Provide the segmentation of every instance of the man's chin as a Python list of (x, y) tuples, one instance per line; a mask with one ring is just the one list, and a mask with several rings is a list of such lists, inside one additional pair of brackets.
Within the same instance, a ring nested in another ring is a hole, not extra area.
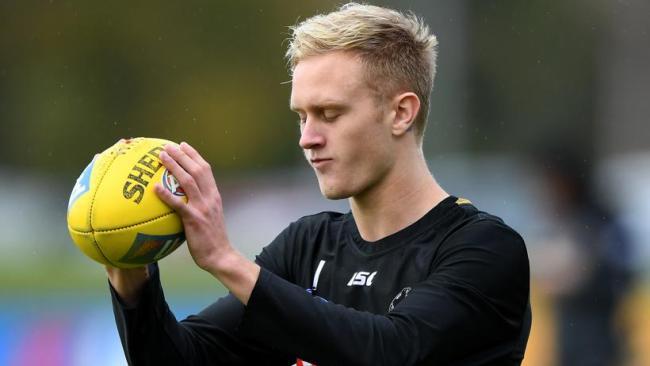
[(336, 200), (349, 198), (351, 195), (351, 193), (346, 191), (346, 190), (339, 189), (336, 187), (328, 187), (321, 185), (320, 186), (321, 194), (326, 198), (332, 200)]

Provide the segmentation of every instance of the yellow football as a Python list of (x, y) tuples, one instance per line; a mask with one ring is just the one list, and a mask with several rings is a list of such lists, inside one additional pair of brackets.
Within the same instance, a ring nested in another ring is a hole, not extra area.
[(182, 223), (178, 214), (161, 200), (154, 191), (155, 183), (160, 182), (175, 195), (185, 197), (184, 192), (176, 180), (161, 163), (159, 155), (164, 145), (173, 143), (167, 140), (151, 138), (134, 138), (120, 141), (101, 153), (96, 155), (77, 180), (69, 199), (67, 215), (68, 230), (73, 240), (82, 252), (97, 262), (115, 267), (128, 268), (146, 265), (164, 257), (173, 251), (185, 241)]

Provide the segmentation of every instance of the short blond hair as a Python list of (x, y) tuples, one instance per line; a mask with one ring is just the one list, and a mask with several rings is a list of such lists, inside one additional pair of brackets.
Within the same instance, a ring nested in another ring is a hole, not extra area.
[(291, 32), (286, 58), (292, 71), (299, 62), (308, 57), (334, 51), (349, 51), (358, 54), (366, 69), (368, 84), (383, 96), (403, 90), (414, 92), (420, 100), (421, 108), (414, 122), (417, 135), (421, 138), (424, 132), (429, 110), (429, 96), (432, 90), (436, 70), (437, 40), (423, 21), (411, 12), (404, 14), (392, 9), (369, 5), (353, 3), (343, 4), (337, 11), (311, 17), (290, 28)]

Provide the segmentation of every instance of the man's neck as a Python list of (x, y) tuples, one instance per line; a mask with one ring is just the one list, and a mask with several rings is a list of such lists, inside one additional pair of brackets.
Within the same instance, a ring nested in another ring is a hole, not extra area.
[(349, 198), (350, 205), (357, 227), (362, 238), (367, 241), (376, 241), (401, 230), (416, 222), (434, 207), (448, 196), (435, 180), (427, 168), (424, 158), (420, 157), (416, 162), (400, 169), (395, 169), (381, 182), (363, 194)]

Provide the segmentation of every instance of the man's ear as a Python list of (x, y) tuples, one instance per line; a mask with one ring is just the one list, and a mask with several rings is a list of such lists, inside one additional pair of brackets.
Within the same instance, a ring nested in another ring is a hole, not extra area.
[(406, 92), (396, 96), (394, 100), (395, 115), (392, 126), (392, 135), (399, 136), (403, 135), (413, 127), (414, 121), (420, 109), (420, 101), (417, 95), (412, 92)]

